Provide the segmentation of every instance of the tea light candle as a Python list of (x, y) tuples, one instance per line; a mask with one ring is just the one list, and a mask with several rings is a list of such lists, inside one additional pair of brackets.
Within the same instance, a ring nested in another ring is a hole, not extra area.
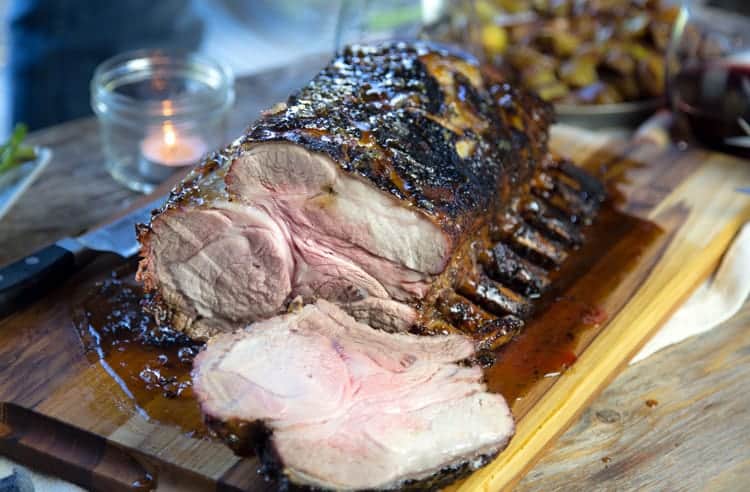
[(225, 142), (226, 116), (234, 101), (233, 77), (230, 70), (222, 64), (196, 53), (174, 52), (162, 50), (139, 50), (118, 55), (102, 63), (96, 70), (91, 83), (91, 97), (92, 107), (99, 119), (106, 166), (113, 178), (134, 191), (150, 193), (175, 174), (197, 163), (207, 151), (220, 148)]
[(139, 167), (140, 172), (147, 177), (158, 180), (163, 180), (175, 172), (177, 168), (196, 164), (207, 149), (205, 142), (198, 137), (178, 134), (172, 124), (166, 122), (159, 130), (149, 133), (140, 145), (142, 158)]

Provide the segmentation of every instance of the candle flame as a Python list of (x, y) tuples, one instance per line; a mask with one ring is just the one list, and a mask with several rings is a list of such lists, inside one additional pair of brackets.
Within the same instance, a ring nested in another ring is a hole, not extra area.
[(173, 126), (169, 123), (165, 123), (163, 127), (163, 132), (164, 140), (165, 144), (169, 147), (174, 147), (176, 140), (176, 134)]

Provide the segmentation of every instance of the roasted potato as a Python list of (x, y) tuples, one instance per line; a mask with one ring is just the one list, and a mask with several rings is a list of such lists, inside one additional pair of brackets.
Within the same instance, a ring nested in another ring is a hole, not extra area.
[(618, 43), (611, 43), (601, 61), (601, 66), (606, 69), (610, 70), (623, 78), (631, 76), (635, 72), (636, 66), (636, 61), (632, 55)]
[(491, 24), (489, 24), (482, 27), (481, 38), (482, 46), (486, 53), (490, 55), (495, 55), (504, 53), (508, 45), (508, 35), (505, 29), (499, 26)]
[(598, 77), (596, 67), (596, 61), (590, 57), (578, 57), (566, 61), (562, 63), (558, 71), (561, 80), (573, 88), (580, 88), (595, 83)]
[[(474, 38), (479, 42), (486, 61), (511, 70), (511, 77), (535, 90), (546, 100), (580, 104), (602, 104), (658, 97), (664, 94), (665, 74), (664, 56), (679, 9), (677, 5), (666, 5), (660, 0), (473, 0), (473, 11), (481, 30)], [(697, 49), (706, 50), (713, 48), (704, 41)]]
[(637, 71), (639, 84), (643, 92), (650, 96), (657, 97), (662, 94), (665, 82), (665, 75), (664, 58), (655, 52), (651, 52), (637, 63)]
[(561, 58), (566, 58), (572, 56), (580, 44), (580, 40), (576, 35), (561, 29), (542, 29), (536, 37), (537, 44), (546, 52), (551, 53)]
[(598, 81), (580, 89), (571, 95), (566, 102), (573, 104), (608, 104), (622, 102), (622, 97), (618, 91), (612, 86), (601, 81)]

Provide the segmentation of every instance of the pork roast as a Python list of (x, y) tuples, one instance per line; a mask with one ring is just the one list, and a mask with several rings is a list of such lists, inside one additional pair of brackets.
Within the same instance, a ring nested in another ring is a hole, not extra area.
[(240, 453), (264, 442), (261, 457), (278, 468), (280, 479), (320, 489), (392, 489), (414, 482), (431, 487), (482, 465), (504, 447), (513, 432), (513, 422), (503, 396), (487, 393), (476, 361), (517, 334), (551, 280), (550, 274), (583, 239), (583, 228), (593, 217), (605, 193), (599, 182), (567, 161), (550, 156), (546, 144), (552, 109), (534, 95), (514, 88), (467, 57), (435, 45), (394, 43), (346, 48), (305, 87), (268, 112), (231, 146), (209, 157), (175, 189), (167, 203), (137, 232), (142, 246), (138, 277), (152, 294), (150, 308), (159, 320), (209, 343), (194, 361), (193, 384), (206, 420)]
[(236, 333), (215, 335), (194, 361), (193, 384), (204, 414), (215, 423), (230, 443), (241, 448), (250, 433), (246, 429), (258, 426), (266, 428), (265, 451), (260, 452), (279, 471), (278, 479), (312, 487), (337, 490), (392, 489), (417, 481), (433, 486), (483, 465), (506, 445), (515, 427), (503, 396), (486, 392), (480, 368), (458, 364), (474, 354), (473, 342), (461, 335), (426, 336), (387, 333), (359, 323), (331, 303), (322, 300), (294, 312), (254, 324)]
[(472, 334), (483, 347), (496, 347), (515, 333), (548, 283), (547, 276), (581, 240), (581, 227), (590, 219), (604, 194), (601, 186), (584, 172), (547, 154), (547, 130), (553, 114), (550, 107), (535, 96), (510, 86), (466, 57), (434, 45), (397, 43), (346, 48), (303, 89), (269, 111), (230, 147), (214, 155), (191, 174), (149, 224), (138, 228), (143, 251), (138, 277), (155, 296), (152, 308), (164, 321), (198, 339), (285, 312), (294, 299), (311, 302), (319, 297), (337, 303), (359, 320), (388, 331)]

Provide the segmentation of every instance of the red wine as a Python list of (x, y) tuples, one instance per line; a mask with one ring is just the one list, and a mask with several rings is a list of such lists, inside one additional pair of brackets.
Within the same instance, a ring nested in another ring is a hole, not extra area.
[(710, 146), (750, 158), (750, 64), (728, 62), (727, 60), (714, 62), (684, 70), (678, 74), (671, 83), (670, 91), (675, 111), (679, 118), (686, 122), (695, 138)]

